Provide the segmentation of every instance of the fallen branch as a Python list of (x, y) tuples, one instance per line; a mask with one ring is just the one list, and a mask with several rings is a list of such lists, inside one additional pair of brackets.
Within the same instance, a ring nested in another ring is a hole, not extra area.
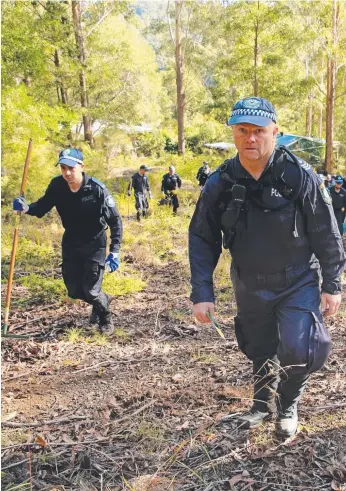
[(120, 423), (128, 420), (134, 418), (132, 417), (138, 414), (154, 404), (155, 402), (155, 400), (153, 400), (143, 406), (132, 413), (131, 414), (119, 419), (106, 424), (105, 426), (107, 426)]
[(36, 427), (48, 425), (60, 424), (69, 423), (74, 420), (81, 420), (88, 419), (88, 416), (72, 416), (69, 418), (64, 418), (53, 420), (44, 421), (35, 423), (25, 423), (5, 422), (1, 422), (1, 425), (7, 427), (15, 428), (28, 427)]
[(101, 362), (85, 368), (77, 370), (71, 373), (71, 375), (78, 373), (80, 373), (86, 371), (91, 370), (98, 367), (109, 364), (109, 365), (114, 364), (120, 364), (133, 363), (133, 362), (137, 363), (149, 360), (153, 358), (152, 356), (142, 359), (121, 360), (109, 360)]

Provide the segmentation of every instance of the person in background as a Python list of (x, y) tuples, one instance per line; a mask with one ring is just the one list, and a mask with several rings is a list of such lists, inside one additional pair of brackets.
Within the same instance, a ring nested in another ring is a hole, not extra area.
[[(65, 230), (62, 240), (62, 275), (69, 296), (74, 299), (80, 299), (92, 305), (90, 323), (96, 323), (104, 334), (109, 335), (115, 332), (110, 310), (110, 302), (113, 298), (102, 291), (102, 285), (105, 267), (111, 272), (117, 271), (120, 263), (120, 249), (122, 238), (122, 221), (113, 198), (104, 184), (93, 177), (88, 176), (84, 171), (84, 163), (82, 151), (74, 148), (68, 148), (60, 152), (57, 165), (60, 166), (61, 175), (52, 179), (44, 195), (37, 201), (29, 205), (23, 196), (14, 199), (13, 210), (41, 218), (55, 206), (60, 217)], [(105, 230), (110, 227), (110, 251), (106, 260), (106, 249), (107, 239)]]
[(179, 204), (178, 196), (177, 192), (181, 187), (182, 182), (179, 176), (175, 171), (175, 167), (171, 165), (169, 168), (169, 172), (163, 176), (162, 181), (161, 190), (164, 197), (168, 200), (172, 199), (173, 210), (173, 214), (176, 215)]
[(342, 188), (343, 180), (342, 176), (338, 175), (335, 178), (335, 183), (333, 187), (329, 191), (331, 196), (333, 209), (339, 229), (341, 235), (343, 235), (343, 225), (345, 220), (346, 210), (346, 190)]
[(130, 182), (128, 186), (128, 196), (131, 196), (132, 188), (134, 191), (136, 212), (137, 221), (140, 221), (141, 216), (146, 217), (148, 212), (149, 206), (146, 194), (148, 193), (149, 199), (153, 198), (146, 172), (149, 171), (148, 167), (145, 165), (141, 165), (138, 172), (133, 175)]
[(202, 166), (199, 169), (197, 173), (196, 178), (199, 182), (199, 185), (201, 189), (202, 189), (206, 182), (208, 178), (211, 171), (209, 165), (207, 161), (204, 161)]

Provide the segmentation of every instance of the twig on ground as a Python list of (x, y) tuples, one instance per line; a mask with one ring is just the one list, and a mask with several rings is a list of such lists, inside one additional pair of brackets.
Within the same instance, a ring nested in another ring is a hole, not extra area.
[(88, 416), (72, 416), (69, 418), (64, 418), (53, 420), (44, 421), (35, 423), (25, 423), (5, 422), (1, 422), (1, 425), (7, 427), (15, 428), (28, 427), (36, 427), (55, 424), (60, 424), (69, 423), (74, 420), (81, 420), (88, 419)]

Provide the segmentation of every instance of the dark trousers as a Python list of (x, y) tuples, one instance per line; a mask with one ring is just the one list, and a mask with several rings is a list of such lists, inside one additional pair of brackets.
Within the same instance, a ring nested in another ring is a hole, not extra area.
[(179, 207), (179, 202), (177, 194), (175, 194), (171, 191), (173, 190), (166, 190), (165, 193), (171, 200), (171, 201), (173, 208), (173, 213), (177, 213), (176, 212)]
[(68, 294), (71, 298), (83, 300), (92, 305), (96, 298), (100, 295), (101, 291), (104, 271), (106, 252), (106, 235), (103, 231), (99, 237), (88, 243), (84, 244), (78, 244), (67, 241), (63, 239), (62, 250), (62, 256), (63, 260), (62, 271), (64, 281)]
[(137, 211), (143, 212), (143, 214), (144, 216), (146, 211), (149, 207), (148, 201), (144, 193), (135, 193), (135, 206)]
[(319, 271), (308, 265), (287, 267), (284, 272), (273, 274), (247, 274), (232, 264), (231, 273), (237, 304), (237, 315), (235, 319), (235, 330), (239, 347), (248, 358), (253, 361), (274, 358), (277, 354), (282, 370), (291, 376), (303, 380), (308, 374), (321, 368), (325, 362), (330, 351), (331, 343), (328, 332), (324, 325), (320, 309)]

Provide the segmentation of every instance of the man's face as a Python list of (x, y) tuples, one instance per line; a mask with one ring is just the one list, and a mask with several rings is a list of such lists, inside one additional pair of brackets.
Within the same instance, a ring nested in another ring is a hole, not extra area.
[(169, 174), (172, 176), (174, 173), (174, 171), (170, 169), (169, 170)]
[(338, 190), (340, 190), (342, 186), (341, 182), (340, 184), (336, 182), (335, 183), (335, 188)]
[(84, 164), (78, 164), (73, 167), (68, 166), (65, 164), (60, 164), (61, 173), (66, 182), (70, 184), (76, 184), (82, 182), (83, 178), (83, 174)]
[(275, 123), (271, 123), (267, 126), (263, 127), (258, 126), (248, 123), (240, 123), (232, 126), (234, 142), (239, 154), (240, 158), (243, 158), (247, 160), (255, 161), (268, 156), (269, 157), (274, 149), (278, 128)]
[(140, 169), (139, 172), (142, 176), (145, 175), (146, 171), (145, 169)]

